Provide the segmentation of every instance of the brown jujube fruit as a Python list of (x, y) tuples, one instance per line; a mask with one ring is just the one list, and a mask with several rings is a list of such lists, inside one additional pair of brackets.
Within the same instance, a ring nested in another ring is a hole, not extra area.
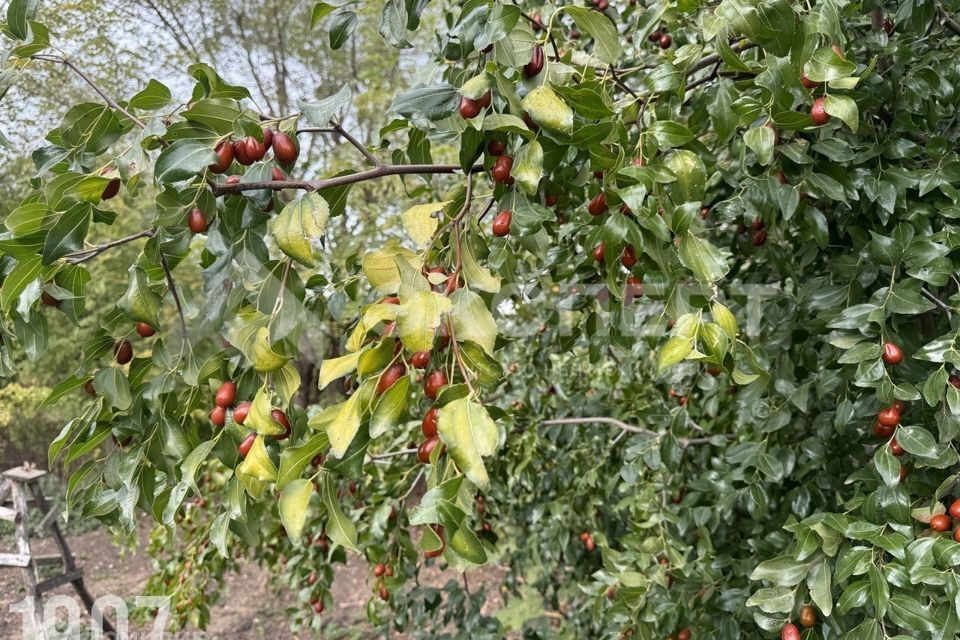
[(590, 202), (588, 206), (588, 211), (591, 215), (596, 216), (600, 215), (606, 211), (607, 207), (605, 197), (605, 193), (601, 190)]
[(430, 351), (420, 351), (413, 354), (411, 358), (411, 363), (415, 368), (422, 369), (427, 367), (430, 361), (431, 353)]
[(127, 340), (122, 340), (115, 345), (114, 349), (116, 361), (119, 365), (124, 365), (130, 362), (133, 356), (133, 348), (131, 343)]
[(434, 450), (439, 442), (439, 436), (433, 436), (425, 439), (419, 446), (417, 452), (417, 456), (419, 461), (424, 464), (428, 463), (433, 450)]
[(192, 233), (197, 234), (205, 232), (208, 226), (208, 223), (204, 214), (199, 208), (194, 208), (188, 215), (187, 223), (188, 227)]
[(147, 338), (153, 336), (156, 332), (154, 328), (150, 324), (143, 322), (136, 322), (135, 329), (139, 336), (143, 338)]
[(817, 621), (817, 616), (814, 607), (808, 604), (803, 606), (801, 610), (799, 619), (802, 626), (805, 628), (809, 629), (815, 626)]
[(542, 71), (544, 64), (544, 54), (542, 46), (538, 44), (533, 47), (531, 59), (523, 68), (524, 75), (528, 78), (534, 77)]
[(257, 139), (253, 136), (248, 136), (245, 141), (245, 150), (248, 157), (251, 161), (255, 162), (260, 160), (266, 155), (266, 147), (263, 142)]
[(805, 71), (800, 76), (800, 81), (803, 86), (808, 89), (813, 89), (819, 86), (820, 83), (809, 78)]
[(292, 431), (290, 424), (285, 413), (282, 410), (276, 409), (271, 410), (271, 418), (283, 426), (285, 430), (281, 435), (272, 436), (277, 440), (283, 440), (289, 437)]
[(500, 156), (505, 152), (506, 148), (506, 143), (502, 141), (498, 140), (490, 140), (487, 146), (487, 152), (492, 156)]
[(622, 265), (628, 269), (634, 268), (638, 261), (633, 245), (628, 244), (623, 249), (620, 256), (620, 261)]
[(883, 346), (882, 358), (885, 364), (893, 366), (898, 364), (902, 361), (903, 355), (901, 348), (896, 344), (892, 342), (886, 342)]
[(592, 252), (593, 259), (597, 262), (602, 263), (605, 261), (605, 244), (602, 240), (600, 243), (595, 246)]
[(952, 524), (951, 518), (945, 514), (937, 514), (930, 518), (930, 528), (935, 531), (942, 532), (949, 530)]
[(760, 229), (762, 230), (757, 231), (751, 235), (751, 242), (755, 247), (759, 247), (765, 244), (768, 235), (766, 230)]
[(474, 118), (480, 114), (481, 107), (477, 101), (462, 96), (458, 110), (461, 117), (468, 120)]
[(59, 307), (61, 301), (54, 297), (44, 290), (41, 294), (41, 300), (44, 305), (52, 307)]
[(266, 149), (270, 149), (273, 141), (274, 134), (273, 130), (267, 127), (262, 128), (263, 139), (263, 143)]
[(120, 179), (112, 179), (104, 189), (101, 195), (101, 200), (107, 200), (111, 199), (116, 196), (119, 192), (121, 184)]
[(295, 142), (289, 135), (282, 131), (278, 131), (273, 135), (272, 146), (274, 155), (278, 162), (284, 165), (290, 165), (296, 162), (298, 157), (299, 151)]
[(237, 162), (244, 166), (249, 166), (253, 161), (248, 155), (246, 147), (246, 140), (241, 140), (233, 143), (233, 154)]
[(672, 37), (668, 34), (664, 34), (659, 38), (658, 44), (661, 49), (667, 49), (671, 46), (672, 42)]

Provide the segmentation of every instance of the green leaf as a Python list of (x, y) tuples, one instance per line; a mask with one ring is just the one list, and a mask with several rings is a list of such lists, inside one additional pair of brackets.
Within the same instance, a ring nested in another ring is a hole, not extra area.
[(280, 214), (272, 221), (271, 232), (279, 248), (288, 256), (308, 267), (313, 267), (323, 254), (323, 246), (322, 242), (329, 216), (329, 207), (322, 196), (315, 192), (308, 192), (285, 205)]
[(727, 307), (716, 301), (711, 304), (711, 311), (714, 320), (724, 331), (731, 340), (735, 340), (739, 331), (738, 323), (735, 316)]
[(449, 543), (449, 548), (463, 558), (474, 564), (479, 565), (486, 563), (487, 559), (487, 555), (481, 542), (473, 531), (466, 526), (461, 526), (451, 537)]
[(370, 419), (369, 430), (371, 439), (380, 436), (399, 423), (406, 411), (409, 395), (410, 379), (407, 375), (400, 379), (378, 399)]
[(494, 454), (498, 444), (497, 428), (484, 406), (469, 398), (458, 398), (439, 409), (438, 429), (441, 439), (448, 447), (450, 455), (469, 480), (482, 489), (489, 487), (489, 478), (482, 458)]
[(7, 312), (14, 308), (21, 294), (29, 284), (38, 278), (42, 269), (41, 259), (39, 255), (32, 255), (20, 260), (6, 276), (0, 288), (0, 310)]
[[(647, 130), (657, 141), (660, 146), (664, 148), (670, 148), (682, 146), (693, 140), (694, 134), (686, 127), (674, 121), (656, 121)], [(700, 164), (702, 167), (702, 160)]]
[(278, 476), (276, 482), (278, 489), (282, 489), (289, 483), (298, 478), (315, 456), (329, 446), (329, 438), (325, 432), (320, 432), (315, 434), (303, 444), (297, 446), (285, 448), (281, 454)]
[(706, 182), (706, 168), (698, 155), (688, 150), (679, 150), (672, 153), (667, 159), (665, 163), (676, 177), (676, 181), (670, 185), (671, 197), (676, 204), (703, 200)]
[(939, 456), (940, 452), (935, 439), (931, 433), (922, 427), (916, 426), (900, 426), (896, 432), (896, 437), (897, 441), (903, 448), (907, 452), (921, 457), (930, 458), (935, 458)]
[(567, 5), (563, 8), (573, 19), (581, 29), (590, 35), (594, 41), (593, 55), (607, 64), (615, 64), (621, 56), (620, 37), (613, 22), (605, 15), (596, 11), (583, 7)]
[(564, 133), (570, 133), (573, 128), (573, 111), (553, 90), (549, 85), (544, 84), (532, 90), (521, 102), (521, 106), (537, 124), (549, 130)]
[(695, 277), (701, 282), (711, 283), (723, 277), (729, 271), (729, 266), (720, 251), (708, 241), (699, 238), (690, 231), (682, 237), (680, 242), (679, 255), (681, 263), (693, 272)]
[(856, 64), (839, 56), (831, 47), (827, 46), (817, 50), (805, 68), (808, 76), (811, 80), (818, 82), (827, 82), (849, 76), (856, 70)]
[(313, 493), (313, 482), (308, 479), (296, 479), (291, 481), (283, 488), (279, 502), (279, 511), (282, 523), (291, 542), (295, 545), (299, 545), (303, 530), (307, 517), (310, 497)]
[(361, 553), (356, 544), (357, 535), (354, 524), (343, 512), (337, 499), (334, 484), (334, 477), (329, 475), (323, 478), (323, 500), (327, 513), (327, 522), (325, 531), (333, 542), (355, 552)]
[(327, 126), (333, 117), (351, 102), (352, 98), (352, 91), (348, 85), (344, 85), (334, 94), (320, 100), (302, 103), (300, 106), (304, 114), (305, 119), (314, 124), (321, 126)]
[(890, 446), (877, 447), (874, 457), (875, 466), (883, 482), (888, 486), (894, 486), (899, 483), (899, 477), (901, 465), (895, 456), (890, 452)]
[(380, 34), (388, 44), (396, 48), (405, 48), (411, 46), (407, 39), (406, 29), (408, 21), (408, 17), (405, 0), (386, 0), (382, 14), (379, 29)]
[(794, 591), (788, 587), (772, 587), (758, 589), (745, 603), (748, 607), (757, 607), (766, 613), (785, 613), (789, 612), (793, 609), (795, 598)]
[(159, 184), (168, 184), (190, 179), (202, 172), (210, 165), (216, 163), (218, 159), (214, 150), (208, 145), (200, 141), (188, 139), (183, 139), (175, 141), (163, 149), (157, 159), (154, 168), (155, 181)]
[(760, 563), (753, 571), (750, 576), (750, 580), (765, 580), (779, 586), (794, 587), (807, 577), (810, 567), (807, 562), (799, 562), (786, 554)]
[(25, 40), (30, 36), (29, 26), (29, 22), (35, 19), (40, 4), (40, 0), (11, 0), (7, 10), (7, 28), (14, 37), (19, 40)]
[(827, 113), (831, 115), (839, 118), (848, 125), (853, 132), (856, 133), (859, 125), (859, 112), (856, 102), (850, 97), (831, 94), (824, 97), (824, 108)]
[(340, 49), (354, 31), (357, 23), (357, 14), (352, 11), (345, 11), (335, 15), (331, 21), (329, 32), (330, 47), (334, 50)]
[(110, 366), (97, 371), (93, 379), (93, 386), (98, 395), (102, 395), (111, 405), (121, 411), (125, 411), (131, 406), (132, 402), (129, 383), (125, 375), (119, 368)]
[(127, 291), (117, 304), (118, 308), (132, 320), (145, 323), (156, 328), (159, 324), (159, 315), (162, 304), (162, 298), (149, 285), (146, 272), (135, 264), (128, 269), (129, 281)]
[(765, 126), (759, 126), (749, 129), (744, 135), (744, 142), (755, 153), (760, 164), (765, 165), (769, 165), (772, 161), (774, 149), (775, 134), (772, 128)]
[(825, 617), (829, 617), (832, 611), (833, 603), (831, 589), (831, 568), (828, 562), (825, 560), (816, 565), (807, 577), (807, 585), (810, 591), (811, 597), (816, 605), (822, 612)]
[(466, 283), (472, 288), (491, 293), (499, 293), (501, 286), (501, 281), (499, 277), (494, 275), (489, 269), (479, 264), (474, 254), (471, 242), (464, 240), (462, 246), (462, 274)]
[(72, 252), (78, 251), (81, 247), (86, 236), (90, 221), (90, 210), (88, 205), (79, 204), (72, 207), (63, 213), (46, 236), (43, 247), (43, 264), (48, 266), (60, 258)]
[(870, 566), (869, 570), (870, 586), (870, 595), (877, 617), (882, 619), (886, 614), (887, 607), (889, 600), (889, 588), (886, 579), (876, 566)]
[(133, 96), (128, 103), (129, 108), (144, 110), (156, 110), (165, 107), (173, 99), (169, 88), (156, 80), (151, 79), (145, 88)]
[(315, 28), (322, 20), (326, 16), (334, 11), (336, 7), (325, 2), (315, 2), (311, 15), (310, 25), (311, 29)]

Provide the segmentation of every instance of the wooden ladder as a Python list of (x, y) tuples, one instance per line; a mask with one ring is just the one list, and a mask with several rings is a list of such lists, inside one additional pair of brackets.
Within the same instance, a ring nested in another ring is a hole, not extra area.
[[(43, 640), (47, 638), (43, 623), (44, 617), (42, 598), (44, 593), (67, 583), (71, 583), (92, 617), (95, 609), (94, 599), (85, 587), (82, 570), (78, 568), (58, 523), (59, 509), (54, 505), (49, 505), (38, 480), (48, 473), (25, 462), (23, 466), (0, 473), (0, 520), (14, 522), (17, 553), (0, 553), (0, 568), (17, 568), (21, 570), (31, 611), (35, 639)], [(47, 555), (32, 555), (30, 547), (30, 530), (28, 512), (28, 493), (33, 495), (33, 500), (43, 515), (38, 528), (50, 532), (59, 550), (59, 554)], [(39, 571), (40, 566), (59, 566), (62, 572), (41, 581)], [(100, 611), (103, 630), (110, 637), (116, 637), (113, 627)], [(24, 616), (24, 637), (26, 637), (27, 620)]]

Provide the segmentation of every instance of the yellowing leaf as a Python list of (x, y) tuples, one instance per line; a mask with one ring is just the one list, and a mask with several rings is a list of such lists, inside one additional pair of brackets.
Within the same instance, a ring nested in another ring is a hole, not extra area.
[(370, 419), (369, 429), (371, 438), (376, 438), (398, 423), (405, 413), (409, 395), (410, 379), (407, 375), (401, 378), (382, 395), (377, 402)]
[(333, 456), (339, 459), (343, 457), (357, 433), (361, 424), (362, 416), (372, 396), (375, 383), (375, 379), (369, 379), (356, 392), (345, 401), (336, 405), (335, 411), (326, 426), (327, 433), (330, 441), (330, 450)]
[(264, 373), (272, 372), (282, 368), (287, 362), (289, 358), (275, 352), (271, 346), (269, 329), (265, 327), (260, 327), (256, 332), (251, 344), (250, 352), (248, 355), (253, 364), (255, 369), (259, 372)]
[(257, 499), (261, 498), (268, 484), (276, 480), (277, 476), (277, 469), (270, 458), (265, 446), (263, 436), (258, 435), (246, 457), (237, 467), (236, 472), (251, 496)]
[(398, 290), (400, 283), (400, 274), (397, 264), (397, 258), (402, 259), (412, 267), (419, 269), (419, 263), (416, 254), (411, 250), (398, 246), (394, 241), (380, 249), (369, 252), (362, 258), (362, 268), (369, 282), (379, 291), (383, 293), (394, 293)]
[(517, 184), (530, 196), (537, 193), (543, 170), (543, 162), (544, 156), (542, 146), (535, 140), (531, 140), (520, 148), (516, 155), (511, 175), (515, 178)]
[(257, 392), (252, 403), (247, 417), (244, 422), (244, 426), (254, 430), (258, 433), (264, 435), (279, 435), (285, 432), (285, 428), (271, 417), (271, 413), (273, 408), (269, 390), (265, 387), (261, 387)]
[(318, 377), (318, 387), (322, 390), (332, 381), (347, 375), (356, 369), (361, 353), (359, 351), (336, 358), (328, 359), (322, 361)]
[(399, 312), (399, 305), (381, 303), (366, 307), (356, 326), (347, 341), (345, 348), (350, 352), (358, 351), (363, 345), (363, 341), (369, 331), (381, 322), (396, 319)]
[(693, 349), (693, 343), (691, 339), (680, 337), (672, 337), (657, 351), (657, 363), (658, 371), (661, 372), (685, 359)]
[(564, 133), (570, 133), (573, 129), (574, 115), (572, 110), (552, 89), (549, 85), (541, 85), (530, 92), (521, 102), (522, 107), (538, 125), (551, 130)]
[(420, 247), (426, 246), (434, 236), (439, 224), (443, 209), (449, 202), (439, 202), (412, 206), (402, 214), (401, 218), (404, 228), (413, 241)]
[(475, 100), (480, 99), (490, 88), (492, 83), (492, 79), (490, 75), (484, 72), (468, 80), (462, 85), (458, 91), (464, 97)]
[(460, 398), (449, 403), (439, 410), (438, 429), (441, 438), (446, 445), (452, 458), (470, 480), (483, 490), (489, 486), (489, 478), (482, 459), (495, 453), (498, 443), (497, 427), (483, 406), (468, 398)]
[(299, 543), (308, 512), (309, 500), (313, 492), (313, 483), (308, 479), (297, 479), (288, 483), (283, 490), (279, 502), (279, 511), (283, 525), (290, 540), (295, 544)]
[(413, 352), (430, 350), (433, 344), (434, 336), (441, 323), (442, 315), (451, 309), (451, 300), (441, 294), (431, 291), (415, 291), (405, 298), (401, 298), (400, 310), (397, 322), (399, 335), (403, 342), (406, 349)]
[(470, 242), (465, 241), (462, 246), (462, 256), (463, 264), (461, 272), (467, 284), (472, 288), (492, 293), (496, 293), (500, 291), (501, 285), (501, 281), (499, 277), (494, 275), (487, 269), (478, 263), (472, 249)]
[(711, 309), (714, 321), (721, 327), (730, 339), (735, 339), (738, 332), (738, 325), (735, 315), (725, 306), (718, 302), (713, 302)]
[(317, 260), (322, 254), (321, 240), (329, 218), (329, 205), (319, 193), (309, 192), (285, 205), (282, 211), (271, 223), (271, 232), (281, 250), (288, 256), (309, 267), (314, 266)]
[(472, 341), (481, 346), (488, 354), (492, 355), (498, 331), (496, 323), (484, 300), (477, 294), (465, 288), (456, 291), (451, 297), (453, 301), (453, 313), (454, 333), (457, 341)]

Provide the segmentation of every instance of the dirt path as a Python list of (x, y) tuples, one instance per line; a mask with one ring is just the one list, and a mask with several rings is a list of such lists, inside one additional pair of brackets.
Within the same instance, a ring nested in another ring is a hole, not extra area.
[[(284, 610), (289, 604), (268, 589), (266, 572), (251, 563), (238, 575), (228, 576), (221, 601), (211, 609), (211, 621), (205, 634), (189, 635), (190, 640), (212, 639), (274, 640), (278, 638), (304, 639), (314, 636), (310, 632), (295, 634), (289, 631), (289, 623)], [(139, 594), (151, 572), (151, 559), (144, 549), (149, 530), (143, 529), (140, 536), (141, 546), (132, 551), (114, 546), (108, 533), (100, 529), (69, 538), (70, 547), (84, 571), (87, 586), (95, 598), (108, 593), (127, 598)], [(366, 582), (371, 573), (364, 560), (354, 558), (346, 565), (338, 565), (333, 586), (334, 606), (324, 614), (326, 622), (323, 637), (352, 638), (380, 637), (365, 620), (365, 607), (372, 588)], [(20, 614), (10, 612), (10, 606), (23, 598), (23, 588), (19, 569), (0, 569), (0, 640), (23, 638)], [(496, 588), (503, 576), (503, 570), (495, 567), (472, 572), (469, 577), (472, 589), (486, 585), (490, 594), (484, 612), (491, 613), (503, 605)], [(456, 572), (431, 567), (422, 573), (421, 584), (441, 588), (449, 579), (460, 577)], [(48, 538), (34, 543), (34, 553), (53, 553), (55, 549)], [(74, 595), (69, 586), (56, 589), (51, 594)], [(1, 539), (1, 543), (5, 552), (12, 541)]]

